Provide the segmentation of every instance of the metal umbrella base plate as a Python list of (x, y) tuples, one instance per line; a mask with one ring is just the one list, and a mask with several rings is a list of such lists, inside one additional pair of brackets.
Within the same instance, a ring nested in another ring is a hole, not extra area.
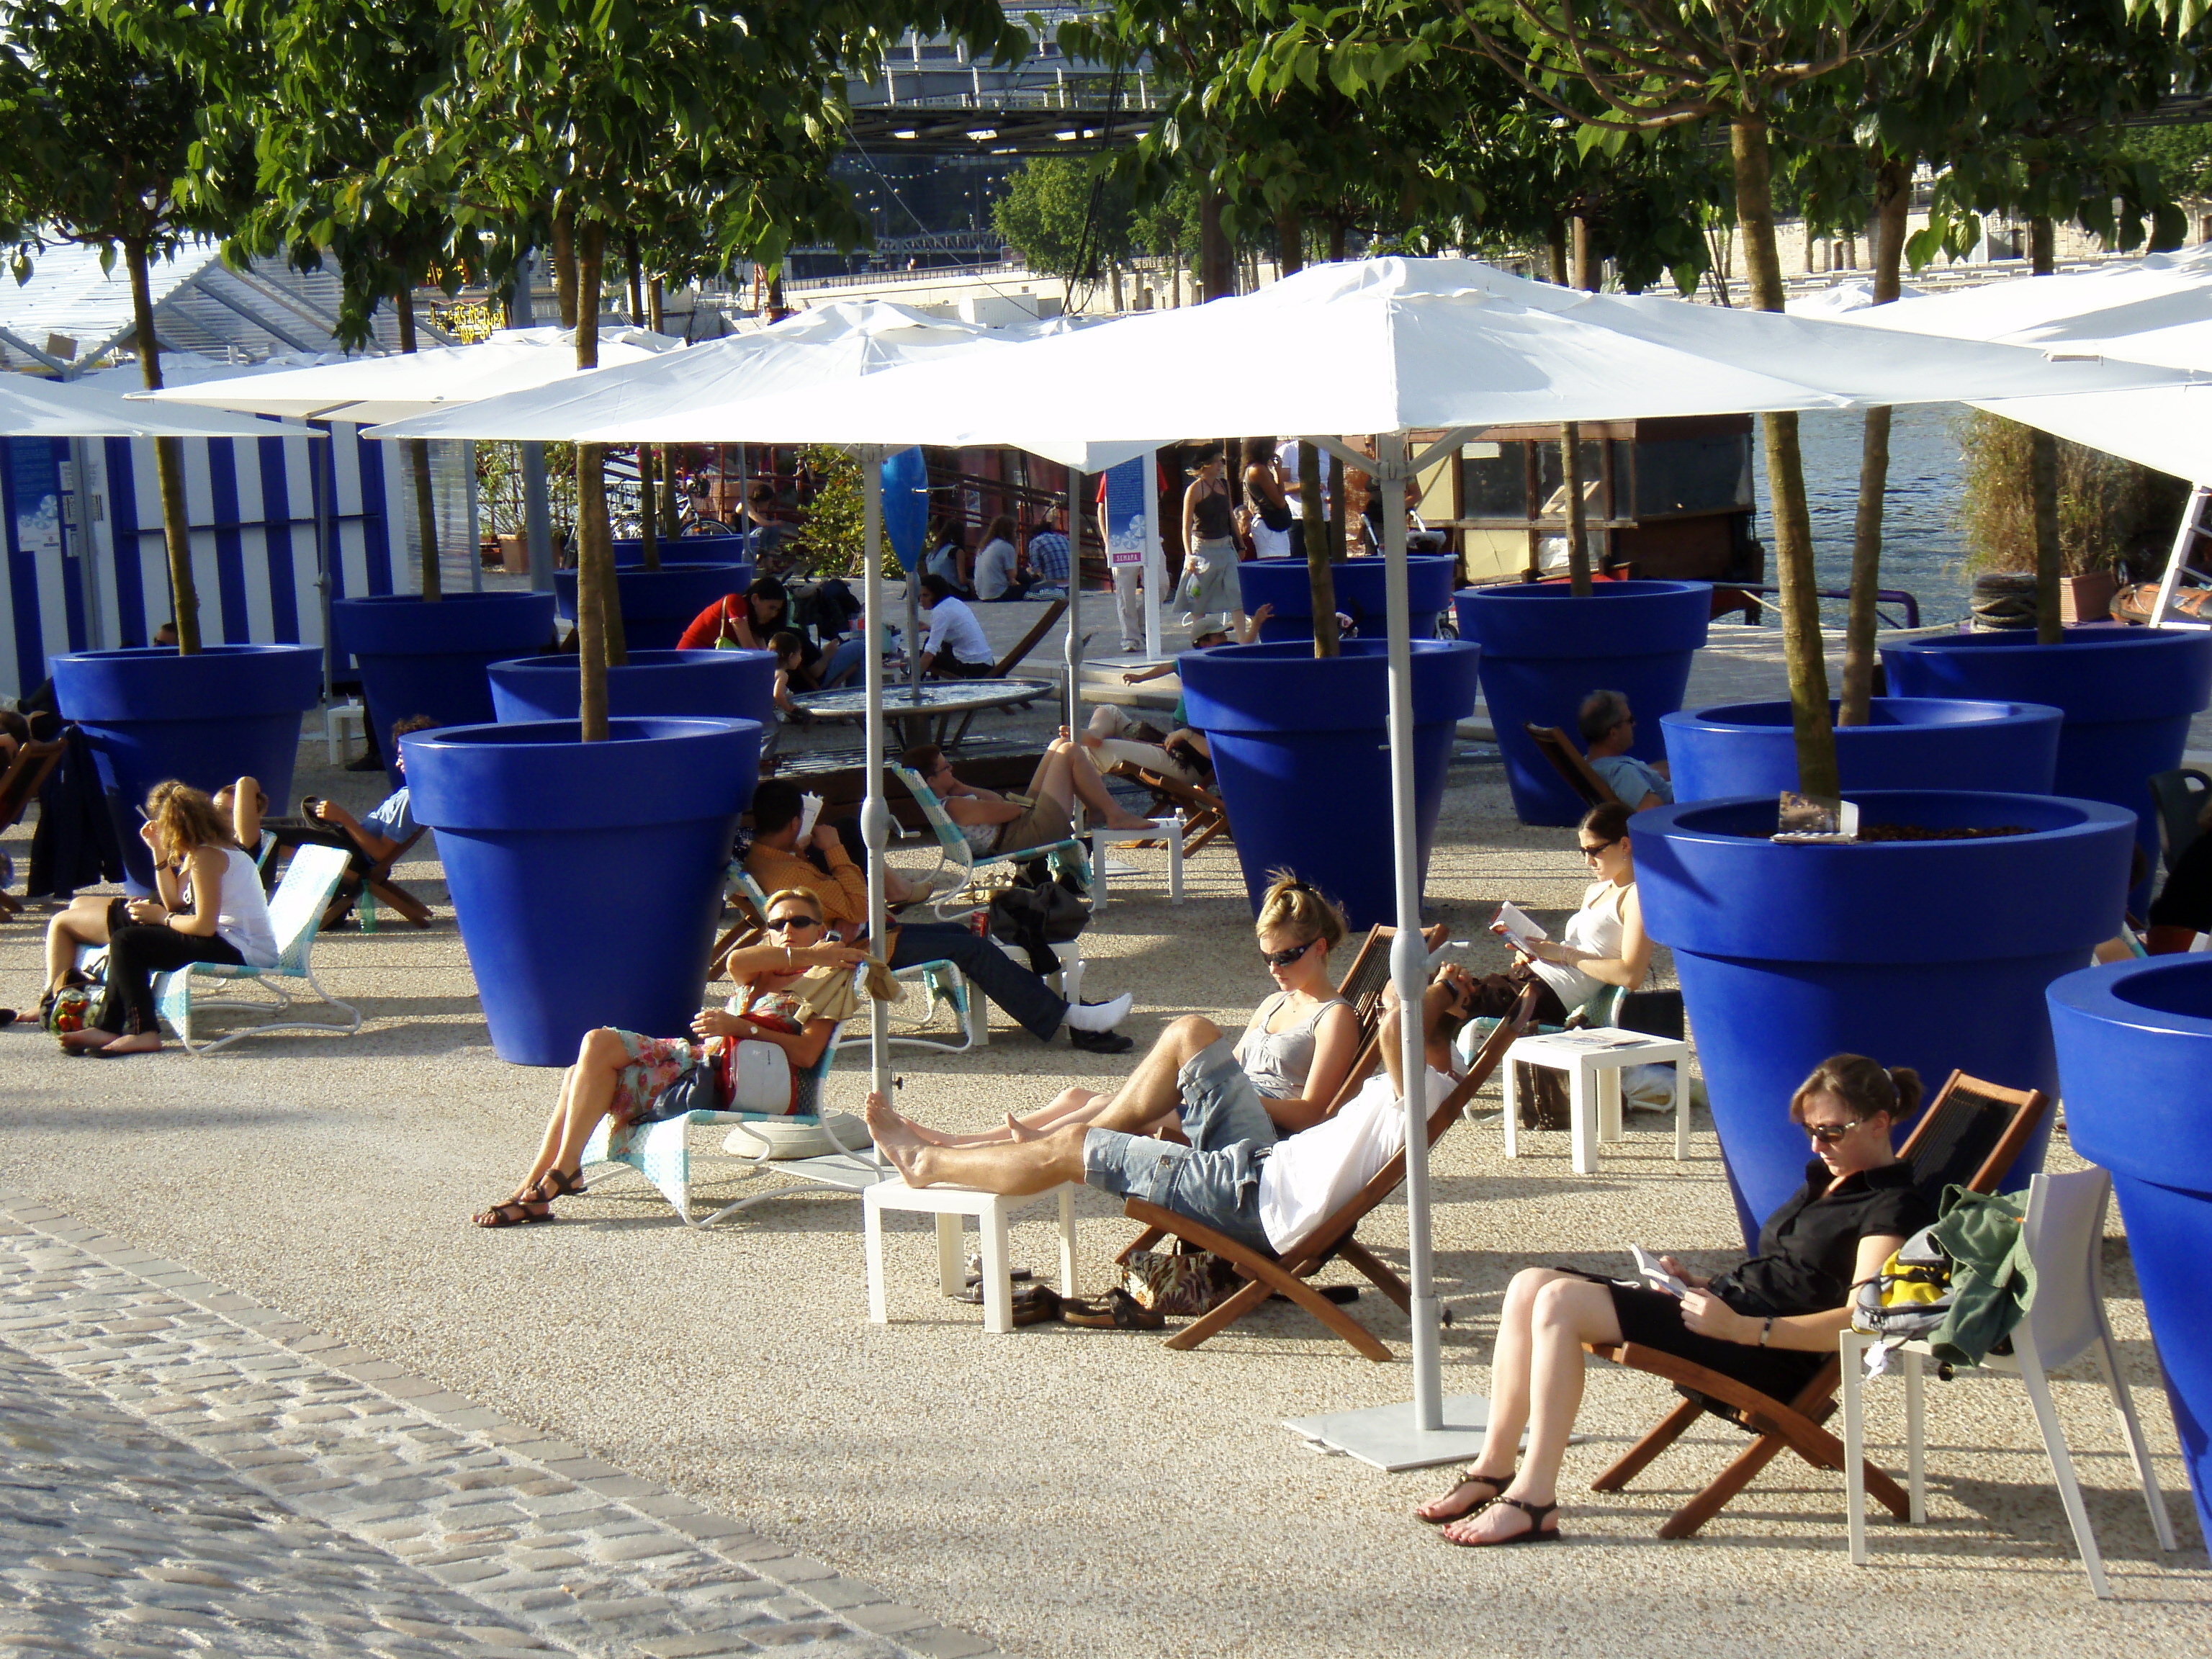
[(1388, 1473), (1473, 1460), (1480, 1449), (1487, 1422), (1487, 1396), (1469, 1394), (1447, 1396), (1443, 1402), (1443, 1427), (1432, 1431), (1421, 1428), (1413, 1401), (1285, 1420), (1285, 1426), (1314, 1443), (1315, 1449), (1344, 1453)]

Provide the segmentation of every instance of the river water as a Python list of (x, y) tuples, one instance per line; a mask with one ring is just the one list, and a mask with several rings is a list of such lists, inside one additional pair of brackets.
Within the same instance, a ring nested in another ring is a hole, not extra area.
[[(1911, 591), (1918, 599), (1923, 626), (1955, 623), (1967, 614), (1971, 580), (1962, 569), (1966, 547), (1954, 519), (1961, 492), (1963, 464), (1957, 429), (1969, 412), (1964, 404), (1899, 405), (1893, 414), (1884, 520), (1881, 586)], [(1820, 586), (1840, 591), (1849, 585), (1863, 420), (1858, 412), (1808, 411), (1800, 416), (1800, 432)], [(1768, 550), (1766, 580), (1775, 580), (1774, 549), (1763, 447), (1757, 460), (1758, 534)], [(1845, 603), (1834, 599), (1823, 601), (1824, 621), (1841, 627)], [(1893, 605), (1884, 609), (1894, 619), (1901, 612)]]

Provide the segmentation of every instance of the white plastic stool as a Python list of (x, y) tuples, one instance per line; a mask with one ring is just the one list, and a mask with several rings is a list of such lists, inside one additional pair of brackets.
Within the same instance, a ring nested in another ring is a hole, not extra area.
[(1064, 1183), (1042, 1194), (1015, 1198), (967, 1188), (945, 1187), (911, 1188), (901, 1178), (870, 1185), (864, 1192), (864, 1231), (871, 1322), (887, 1323), (883, 1257), (882, 1217), (886, 1210), (935, 1214), (940, 1290), (945, 1297), (957, 1297), (965, 1288), (961, 1218), (975, 1217), (980, 1234), (985, 1331), (993, 1334), (1012, 1332), (1012, 1292), (1008, 1259), (1008, 1220), (1013, 1211), (1057, 1195), (1060, 1238), (1060, 1292), (1072, 1297), (1075, 1285), (1073, 1185)]
[(1134, 876), (1137, 868), (1124, 862), (1117, 867), (1109, 863), (1108, 848), (1113, 841), (1162, 839), (1169, 854), (1170, 903), (1180, 906), (1184, 901), (1183, 864), (1187, 826), (1181, 809), (1170, 816), (1152, 819), (1149, 831), (1095, 826), (1087, 831), (1091, 843), (1093, 878), (1092, 904), (1094, 912), (1106, 908), (1109, 873)]
[(1688, 1051), (1685, 1042), (1608, 1029), (1600, 1032), (1567, 1032), (1523, 1036), (1514, 1042), (1506, 1054), (1504, 1105), (1504, 1149), (1507, 1158), (1517, 1158), (1517, 1098), (1513, 1062), (1524, 1061), (1567, 1073), (1570, 1079), (1572, 1169), (1578, 1174), (1594, 1174), (1598, 1141), (1618, 1143), (1624, 1139), (1620, 1075), (1624, 1066), (1674, 1061), (1675, 1068), (1672, 1108), (1674, 1119), (1674, 1158), (1680, 1161), (1688, 1156), (1689, 1121), (1685, 1109), (1683, 1069)]
[(328, 707), (325, 714), (325, 738), (329, 763), (335, 767), (346, 758), (342, 745), (342, 729), (349, 726), (356, 738), (365, 741), (365, 709), (359, 699), (350, 699)]

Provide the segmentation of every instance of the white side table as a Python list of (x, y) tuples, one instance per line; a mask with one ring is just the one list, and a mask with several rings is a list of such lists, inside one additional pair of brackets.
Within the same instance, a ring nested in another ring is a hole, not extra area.
[(1135, 866), (1109, 861), (1109, 850), (1114, 841), (1161, 840), (1168, 851), (1170, 904), (1179, 906), (1184, 902), (1183, 861), (1188, 828), (1181, 808), (1170, 815), (1152, 819), (1150, 830), (1114, 830), (1100, 824), (1085, 831), (1091, 842), (1094, 912), (1106, 908), (1109, 874), (1127, 878), (1139, 873)]
[(1619, 1142), (1624, 1139), (1620, 1074), (1625, 1066), (1674, 1061), (1675, 1068), (1673, 1103), (1675, 1159), (1687, 1158), (1689, 1133), (1682, 1071), (1688, 1052), (1685, 1042), (1607, 1029), (1525, 1036), (1513, 1042), (1506, 1055), (1504, 1086), (1504, 1151), (1508, 1158), (1517, 1158), (1517, 1100), (1512, 1062), (1524, 1061), (1567, 1073), (1570, 1079), (1572, 1167), (1577, 1174), (1594, 1174), (1599, 1141)]
[(881, 1219), (886, 1210), (935, 1214), (940, 1290), (947, 1297), (957, 1296), (965, 1286), (961, 1218), (975, 1217), (980, 1231), (985, 1331), (994, 1334), (1012, 1331), (1012, 1294), (1008, 1258), (1008, 1222), (1012, 1211), (1057, 1196), (1060, 1238), (1060, 1291), (1065, 1297), (1075, 1293), (1073, 1185), (1065, 1183), (1045, 1193), (1015, 1199), (969, 1188), (945, 1187), (911, 1188), (901, 1178), (870, 1185), (864, 1193), (864, 1230), (871, 1322), (887, 1323)]
[(356, 738), (365, 738), (365, 709), (360, 699), (352, 699), (330, 706), (325, 714), (325, 739), (329, 763), (335, 767), (345, 758), (342, 747), (342, 729), (349, 727)]

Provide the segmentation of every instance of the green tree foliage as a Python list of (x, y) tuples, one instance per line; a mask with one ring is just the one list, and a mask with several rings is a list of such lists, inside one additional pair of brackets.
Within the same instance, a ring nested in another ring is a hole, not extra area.
[[(210, 83), (190, 67), (194, 60), (222, 64), (224, 81), (241, 86), (265, 73), (265, 58), (227, 36), (210, 7), (182, 3), (167, 19), (171, 34), (194, 48), (189, 58), (142, 48), (96, 9), (65, 0), (0, 0), (0, 96), (7, 115), (0, 141), (0, 218), (14, 228), (19, 276), (46, 240), (75, 241), (99, 250), (105, 269), (121, 259), (131, 283), (143, 380), (149, 390), (162, 384), (154, 329), (148, 266), (195, 238), (222, 234), (251, 206), (254, 172), (251, 147), (210, 127)], [(157, 440), (156, 459), (179, 650), (189, 654), (200, 649), (197, 597), (191, 564), (180, 441)]]
[(1135, 213), (1128, 183), (1113, 175), (1110, 159), (1100, 155), (1035, 158), (1009, 179), (1007, 191), (993, 206), (993, 223), (999, 234), (1022, 252), (1031, 270), (1075, 280), (1095, 280), (1105, 264), (1126, 259), (1136, 238)]

